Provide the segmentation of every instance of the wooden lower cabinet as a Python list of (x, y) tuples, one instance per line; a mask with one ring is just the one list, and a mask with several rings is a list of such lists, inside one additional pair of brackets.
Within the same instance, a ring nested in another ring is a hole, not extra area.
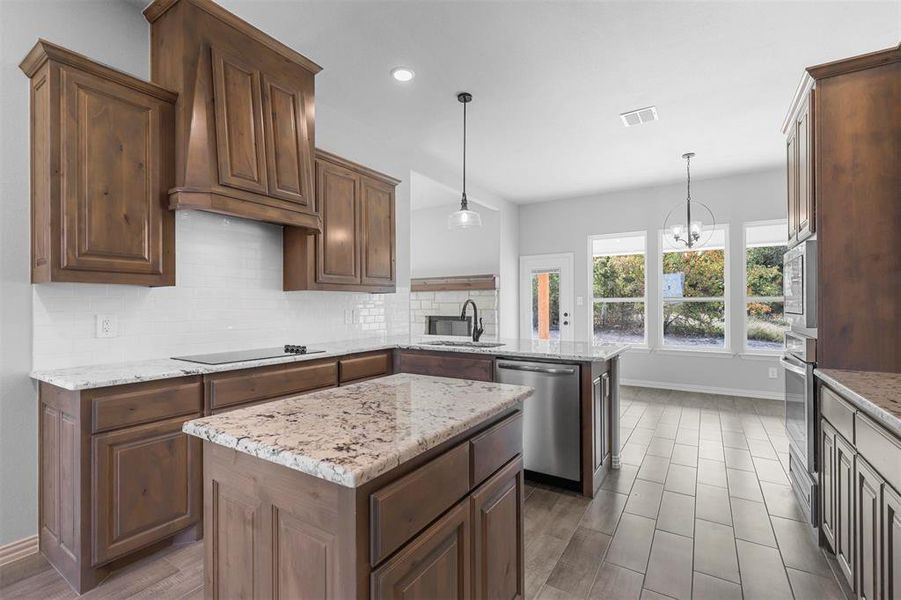
[(394, 557), (372, 573), (372, 598), (398, 600), (439, 599), (456, 599), (469, 598), (471, 571), (470, 557), (471, 551), (471, 531), (469, 502), (465, 500), (458, 504), (434, 524), (412, 541)]
[(881, 549), (880, 514), (882, 506), (881, 500), (883, 481), (859, 454), (856, 458), (855, 483), (856, 508), (855, 515), (857, 576), (857, 598), (872, 600), (880, 598), (879, 592), (881, 584)]
[(854, 555), (855, 537), (854, 476), (854, 449), (840, 436), (835, 436), (836, 451), (835, 464), (835, 553), (841, 571), (850, 586), (854, 588), (856, 579)]
[(881, 516), (881, 535), (882, 543), (881, 554), (882, 576), (882, 592), (883, 598), (894, 599), (901, 597), (901, 496), (887, 484), (883, 489)]
[(472, 532), (472, 598), (512, 599), (524, 597), (523, 511), (524, 485), (522, 459), (517, 457), (473, 493), (470, 499)]
[(836, 503), (835, 498), (835, 457), (836, 453), (835, 444), (836, 432), (824, 418), (821, 422), (820, 450), (821, 454), (820, 471), (820, 488), (821, 500), (820, 504), (821, 526), (821, 532), (831, 550), (835, 551), (835, 521), (836, 517), (835, 510)]
[(465, 354), (455, 354), (443, 352), (412, 351), (398, 351), (397, 366), (398, 372), (476, 380), (489, 382), (494, 381), (494, 357)]

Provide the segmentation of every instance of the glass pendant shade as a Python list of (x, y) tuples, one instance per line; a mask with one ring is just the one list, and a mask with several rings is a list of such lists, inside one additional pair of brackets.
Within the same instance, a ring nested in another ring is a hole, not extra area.
[(461, 208), (461, 209), (452, 213), (448, 218), (448, 228), (452, 230), (457, 229), (479, 228), (482, 226), (480, 214), (467, 208)]
[(696, 155), (690, 152), (682, 155), (682, 158), (686, 160), (687, 188), (686, 201), (674, 207), (667, 215), (663, 227), (665, 244), (672, 249), (684, 250), (702, 247), (709, 242), (713, 234), (715, 219), (713, 213), (705, 204), (692, 200), (691, 195), (690, 160)]

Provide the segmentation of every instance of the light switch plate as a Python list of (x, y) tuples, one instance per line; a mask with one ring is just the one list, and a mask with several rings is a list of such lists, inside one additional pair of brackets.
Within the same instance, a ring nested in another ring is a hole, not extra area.
[(115, 315), (105, 314), (96, 314), (96, 338), (112, 338), (117, 336), (117, 319)]
[(770, 367), (768, 371), (769, 378), (771, 379), (775, 379), (778, 377), (777, 368), (773, 367)]

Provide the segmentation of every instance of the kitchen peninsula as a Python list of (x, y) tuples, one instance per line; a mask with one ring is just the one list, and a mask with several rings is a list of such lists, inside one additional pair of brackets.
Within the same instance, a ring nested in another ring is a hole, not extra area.
[(521, 402), (533, 392), (527, 387), (405, 374), (398, 374), (344, 387), (311, 393), (187, 422), (183, 431), (204, 440), (205, 593), (207, 598), (268, 597), (367, 598), (442, 597), (522, 597), (524, 577), (522, 519), (523, 487)]

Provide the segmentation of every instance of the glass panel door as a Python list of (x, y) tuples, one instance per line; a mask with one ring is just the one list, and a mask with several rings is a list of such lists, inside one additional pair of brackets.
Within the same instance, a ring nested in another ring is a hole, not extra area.
[(521, 284), (521, 298), (523, 302), (521, 309), (520, 338), (544, 341), (572, 341), (573, 332), (572, 293), (572, 254), (527, 256), (520, 258), (521, 266), (520, 278)]

